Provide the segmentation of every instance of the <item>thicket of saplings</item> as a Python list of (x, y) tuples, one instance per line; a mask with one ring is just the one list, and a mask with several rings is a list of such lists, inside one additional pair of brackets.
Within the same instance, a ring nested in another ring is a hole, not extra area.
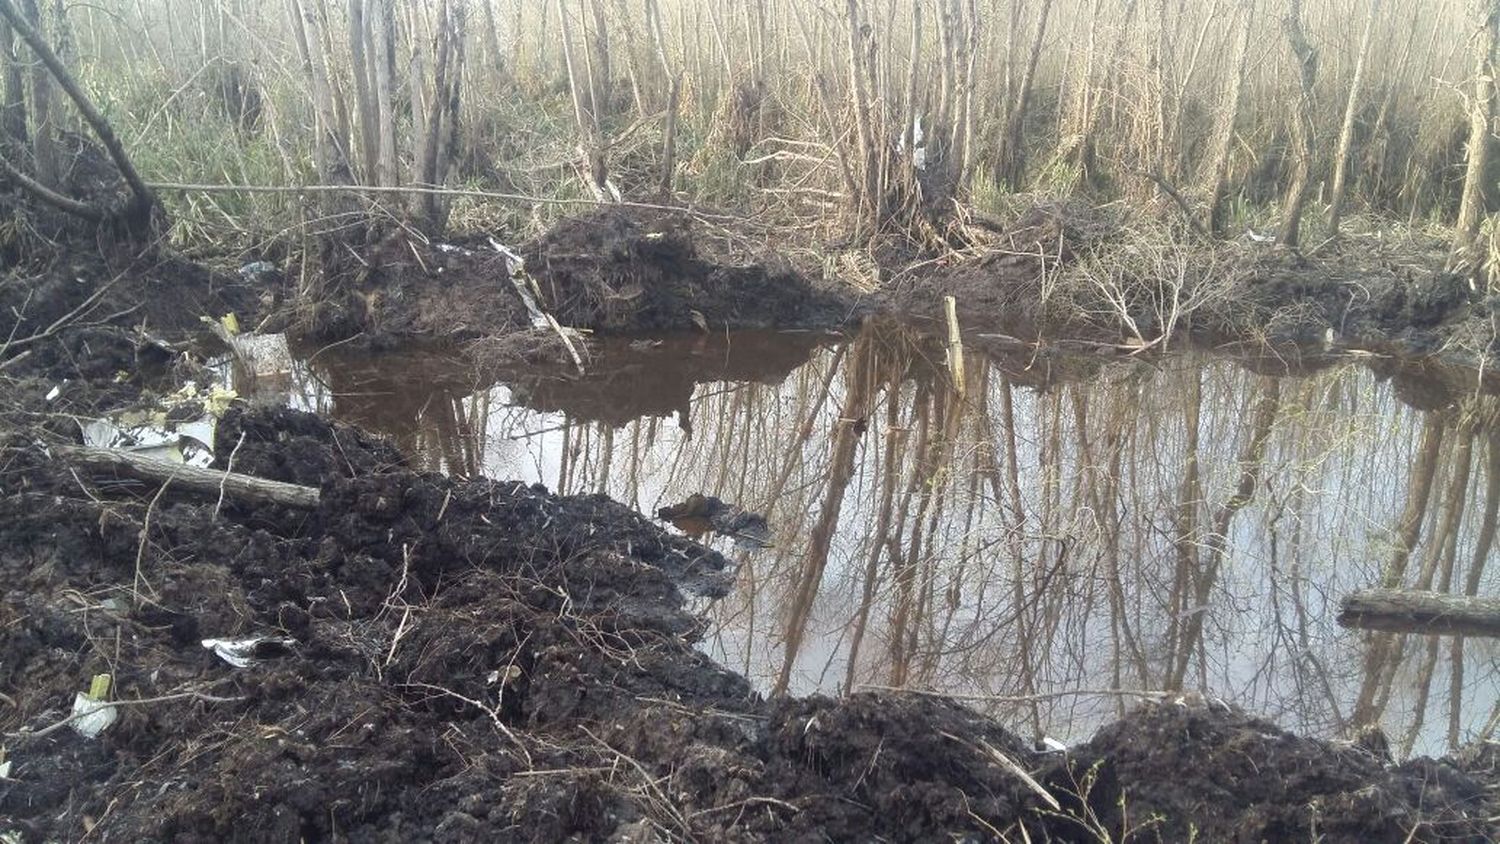
[(1007, 214), (1038, 196), (1077, 196), (1171, 221), (1184, 236), (1234, 238), (1249, 227), (1293, 245), (1370, 227), (1440, 229), (1461, 259), (1482, 267), (1494, 229), (1484, 204), (1496, 181), (1487, 159), (1493, 128), (1493, 62), (1500, 3), (1495, 0), (608, 0), (99, 0), (89, 3), (0, 0), (7, 159), (41, 186), (64, 186), (68, 146), (58, 138), (82, 123), (14, 22), (34, 30), (79, 82), (172, 219), (172, 237), (184, 248), (225, 251), (381, 220), (431, 234), (450, 228), (502, 227), (527, 234), (587, 202), (692, 202), (750, 215), (812, 241), (906, 237), (928, 247), (952, 243), (950, 223), (970, 210)]

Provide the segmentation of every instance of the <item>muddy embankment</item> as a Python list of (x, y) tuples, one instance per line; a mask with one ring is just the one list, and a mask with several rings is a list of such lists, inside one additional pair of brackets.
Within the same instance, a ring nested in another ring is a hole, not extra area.
[[(397, 233), (368, 246), (350, 246), (329, 280), (305, 282), (318, 273), (247, 258), (239, 271), (209, 269), (157, 249), (144, 258), (81, 244), (50, 249), (51, 260), (18, 264), (0, 277), (0, 332), (12, 338), (2, 358), (7, 372), (101, 379), (171, 355), (155, 339), (178, 339), (200, 328), (201, 317), (235, 313), (243, 327), (302, 336), (313, 349), (335, 344), (345, 351), (395, 350), (414, 342), (463, 343), (470, 358), (497, 366), (564, 361), (607, 336), (756, 329), (840, 329), (874, 313), (908, 320), (942, 334), (942, 297), (955, 296), (967, 343), (977, 353), (1058, 361), (1195, 346), (1228, 349), (1252, 365), (1289, 373), (1357, 359), (1404, 384), (1413, 405), (1441, 407), (1481, 378), (1498, 389), (1497, 301), (1463, 277), (1442, 271), (1444, 252), (1437, 241), (1351, 236), (1306, 256), (1250, 241), (1208, 246), (1149, 240), (1099, 212), (1071, 203), (1039, 204), (1007, 224), (974, 229), (976, 247), (962, 255), (882, 271), (884, 286), (871, 293), (856, 292), (837, 278), (821, 278), (777, 256), (772, 245), (752, 242), (690, 214), (632, 207), (601, 208), (563, 221), (544, 235), (511, 247), (483, 234), (438, 244)], [(299, 287), (327, 294), (311, 300)]]
[[(767, 700), (693, 647), (704, 626), (694, 605), (734, 587), (725, 558), (602, 496), (561, 496), (506, 480), (461, 480), (417, 473), (390, 444), (303, 413), (239, 404), (218, 424), (214, 468), (318, 489), (316, 505), (283, 506), (137, 480), (76, 462), (57, 446), (78, 442), (78, 419), (205, 377), (201, 358), (177, 344), (205, 317), (233, 311), (246, 323), (297, 324), (292, 292), (273, 273), (215, 273), (175, 259), (109, 261), (61, 254), (44, 269), (10, 272), (0, 290), (0, 329), (12, 337), (0, 399), (0, 841), (576, 840), (580, 841), (1163, 840), (1489, 841), (1499, 834), (1495, 745), (1479, 746), (1449, 759), (1391, 763), (1378, 739), (1356, 744), (1305, 739), (1212, 701), (1150, 699), (1068, 752), (1048, 752), (954, 702), (910, 693)], [(681, 220), (608, 210), (573, 221), (521, 250), (540, 305), (560, 324), (606, 331), (837, 324), (854, 310), (850, 298), (811, 287), (794, 274), (704, 250)], [(492, 244), (474, 242), (385, 254), (352, 292), (361, 311), (313, 314), (313, 323), (351, 326), (373, 346), (418, 337), (542, 336)], [(76, 697), (107, 673), (113, 725), (86, 739), (70, 719)], [(202, 642), (270, 636), (240, 668)], [(689, 384), (669, 390), (663, 408), (692, 393)], [(599, 407), (623, 400), (600, 382)]]
[[(318, 486), (315, 508), (258, 505), (127, 480), (50, 457), (34, 440), (66, 433), (63, 419), (4, 436), (0, 624), (0, 723), (9, 771), (0, 784), (0, 835), (15, 841), (609, 840), (614, 841), (1163, 840), (1485, 841), (1498, 833), (1494, 745), (1451, 759), (1391, 763), (1378, 747), (1307, 740), (1209, 700), (1149, 701), (1069, 752), (1041, 753), (1002, 726), (941, 698), (898, 694), (766, 700), (692, 647), (701, 627), (688, 596), (720, 594), (732, 585), (726, 559), (601, 496), (560, 497), (519, 483), (414, 474), (387, 445), (302, 413), (232, 410), (222, 422), (216, 464), (275, 480)], [(92, 740), (65, 725), (75, 696), (101, 673), (111, 674), (118, 721)], [(281, 636), (248, 667), (231, 666), (202, 641)], [(43, 396), (26, 394), (22, 406), (43, 408)]]
[(508, 246), (488, 237), (460, 238), (451, 243), (418, 244), (403, 235), (390, 238), (369, 249), (332, 299), (306, 308), (294, 322), (324, 341), (360, 336), (362, 345), (389, 347), (414, 338), (454, 340), (487, 339), (490, 353), (526, 352), (527, 340), (540, 347), (531, 354), (556, 354), (555, 333), (540, 318), (550, 317), (560, 327), (603, 334), (838, 327), (851, 316), (852, 301), (832, 283), (817, 285), (766, 250), (752, 247), (683, 213), (625, 207), (601, 208), (563, 221), (537, 239)]
[(1466, 276), (1444, 271), (1447, 244), (1418, 234), (1396, 236), (1352, 234), (1302, 252), (1283, 249), (1250, 234), (1230, 243), (1195, 244), (1148, 229), (1132, 228), (1098, 210), (1067, 202), (1037, 205), (1008, 224), (984, 233), (984, 244), (964, 258), (931, 265), (897, 278), (882, 297), (896, 311), (932, 323), (942, 320), (942, 297), (955, 296), (961, 323), (981, 352), (1031, 347), (1043, 354), (1139, 354), (1142, 348), (1197, 346), (1226, 350), (1285, 374), (1359, 359), (1383, 376), (1396, 378), (1415, 406), (1440, 407), (1482, 379), (1486, 390), (1500, 388), (1492, 373), (1500, 360), (1500, 300)]

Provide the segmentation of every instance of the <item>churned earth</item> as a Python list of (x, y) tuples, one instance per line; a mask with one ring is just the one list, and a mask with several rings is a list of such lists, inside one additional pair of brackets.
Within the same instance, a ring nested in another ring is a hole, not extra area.
[[(214, 468), (317, 490), (315, 505), (265, 504), (80, 465), (57, 447), (78, 441), (78, 418), (145, 401), (207, 376), (193, 339), (203, 319), (236, 312), (244, 326), (299, 328), (357, 349), (426, 341), (527, 338), (489, 353), (513, 366), (558, 332), (537, 328), (495, 245), (476, 238), (442, 247), (386, 240), (370, 246), (335, 298), (306, 303), (277, 270), (217, 271), (152, 250), (147, 258), (75, 241), (76, 250), (8, 256), (0, 289), (0, 511), (0, 841), (938, 841), (1490, 841), (1500, 834), (1495, 746), (1394, 765), (1376, 740), (1351, 745), (1300, 737), (1209, 700), (1146, 701), (1067, 752), (1040, 751), (1002, 725), (944, 698), (898, 693), (768, 700), (694, 647), (705, 626), (695, 608), (735, 587), (733, 566), (721, 555), (604, 496), (561, 496), (505, 479), (460, 479), (416, 472), (395, 447), (358, 429), (280, 407), (237, 405), (219, 422)], [(612, 335), (654, 331), (838, 326), (870, 309), (932, 314), (943, 293), (961, 296), (981, 333), (1025, 311), (1027, 289), (1051, 263), (1078, 259), (1065, 234), (1081, 225), (1044, 211), (1014, 226), (1015, 245), (1051, 236), (1052, 251), (1015, 248), (940, 270), (924, 292), (852, 297), (772, 261), (734, 259), (681, 215), (603, 208), (519, 247), (538, 304), (562, 326)], [(1354, 282), (1305, 290), (1325, 322), (1428, 330), (1483, 321), (1473, 292), (1437, 281), (1377, 295), (1358, 307), (1337, 304)], [(83, 738), (69, 721), (75, 696), (106, 673), (118, 721), (95, 738)], [(233, 666), (202, 641), (267, 637), (246, 667)], [(625, 400), (600, 380), (596, 412), (603, 418)], [(1290, 290), (1269, 268), (1262, 275), (1268, 303)], [(653, 400), (670, 408), (691, 383)], [(552, 406), (543, 386), (522, 400)]]
[[(1241, 712), (1193, 700), (1147, 703), (1067, 753), (1038, 752), (1003, 726), (941, 698), (893, 693), (769, 701), (693, 647), (702, 627), (690, 601), (733, 588), (725, 558), (602, 496), (560, 496), (512, 482), (416, 474), (382, 441), (292, 410), (233, 410), (221, 423), (219, 466), (233, 442), (235, 470), (319, 488), (315, 508), (253, 504), (133, 481), (47, 456), (42, 427), (8, 432), (0, 452), (0, 574), (7, 586), (0, 612), (0, 724), (11, 772), (0, 784), (0, 831), (15, 840), (700, 841), (1163, 840), (1489, 841), (1497, 832), (1494, 748), (1395, 766), (1371, 748), (1300, 738)], [(120, 721), (93, 740), (64, 725), (75, 694), (99, 673), (111, 673)], [(200, 642), (256, 636), (285, 638), (246, 668), (233, 667)]]

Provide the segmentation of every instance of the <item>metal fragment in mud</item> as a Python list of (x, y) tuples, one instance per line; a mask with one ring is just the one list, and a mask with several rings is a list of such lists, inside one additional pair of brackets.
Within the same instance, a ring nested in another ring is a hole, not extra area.
[(258, 636), (238, 639), (204, 639), (201, 643), (204, 648), (211, 650), (227, 663), (237, 668), (247, 668), (265, 659), (285, 654), (296, 644), (295, 640), (289, 637)]
[[(96, 419), (78, 422), (83, 443), (90, 447), (127, 451), (147, 457), (204, 468), (212, 464), (214, 440), (218, 417), (224, 413), (235, 397), (234, 392), (216, 389), (202, 394), (194, 383), (188, 382), (178, 392), (161, 398), (152, 406), (124, 411)], [(173, 414), (181, 408), (202, 409), (195, 418), (184, 420), (175, 419)]]

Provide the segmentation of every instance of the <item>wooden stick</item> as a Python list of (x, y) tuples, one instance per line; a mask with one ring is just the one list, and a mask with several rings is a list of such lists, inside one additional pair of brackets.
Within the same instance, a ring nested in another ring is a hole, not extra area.
[(95, 470), (114, 471), (145, 480), (161, 483), (170, 482), (181, 488), (214, 497), (221, 494), (233, 500), (274, 504), (299, 509), (316, 509), (320, 502), (320, 490), (310, 487), (268, 480), (243, 474), (213, 471), (116, 450), (70, 445), (55, 445), (51, 451), (57, 456)]
[(1500, 598), (1460, 596), (1442, 593), (1392, 590), (1369, 590), (1350, 594), (1343, 599), (1338, 619), (1340, 626), (1389, 632), (1500, 637)]
[(966, 392), (965, 366), (962, 337), (956, 311), (956, 299), (952, 296), (945, 296), (943, 301), (948, 331), (948, 364), (955, 392), (961, 400)]

